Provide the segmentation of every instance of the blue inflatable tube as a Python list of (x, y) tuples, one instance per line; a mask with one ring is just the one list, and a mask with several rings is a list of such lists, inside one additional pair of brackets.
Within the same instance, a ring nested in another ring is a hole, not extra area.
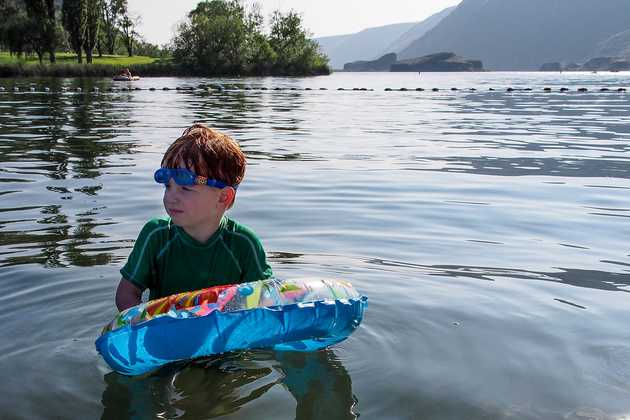
[(367, 302), (367, 297), (359, 295), (348, 282), (322, 281), (281, 282), (277, 280), (266, 280), (259, 282), (208, 289), (169, 297), (139, 305), (123, 312), (107, 326), (95, 343), (98, 351), (113, 370), (126, 375), (137, 375), (149, 372), (167, 363), (245, 349), (266, 348), (285, 351), (314, 351), (331, 346), (347, 338), (360, 325)]

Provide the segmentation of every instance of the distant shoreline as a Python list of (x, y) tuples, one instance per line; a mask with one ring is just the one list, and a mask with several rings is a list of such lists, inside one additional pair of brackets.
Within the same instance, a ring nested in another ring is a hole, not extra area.
[[(36, 64), (9, 63), (0, 65), (0, 78), (56, 77), (113, 77), (121, 71), (121, 65), (101, 64), (80, 64), (76, 63), (68, 64)], [(158, 63), (130, 65), (125, 66), (134, 75), (145, 77), (232, 77), (297, 76), (303, 77), (312, 76), (328, 75), (332, 72), (328, 68), (318, 69), (306, 74), (268, 73), (257, 73), (253, 72), (238, 74), (210, 74), (206, 72), (171, 63)]]

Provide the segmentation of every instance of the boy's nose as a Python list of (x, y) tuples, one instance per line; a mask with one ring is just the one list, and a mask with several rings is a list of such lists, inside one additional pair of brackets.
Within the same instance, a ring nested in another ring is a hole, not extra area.
[(178, 201), (178, 197), (177, 190), (178, 190), (177, 185), (172, 179), (169, 180), (168, 188), (165, 188), (164, 195), (164, 201), (172, 203), (174, 203)]

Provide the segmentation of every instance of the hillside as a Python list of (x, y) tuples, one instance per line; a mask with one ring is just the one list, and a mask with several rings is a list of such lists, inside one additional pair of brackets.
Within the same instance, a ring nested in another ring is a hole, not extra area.
[(315, 40), (320, 44), (321, 51), (329, 57), (330, 66), (334, 69), (341, 69), (345, 63), (360, 60), (367, 60), (375, 58), (380, 52), (414, 26), (415, 22), (402, 23), (366, 29), (357, 33), (353, 34), (316, 38)]
[(621, 57), (630, 58), (630, 29), (619, 33), (617, 33), (598, 44), (597, 50), (593, 56), (600, 57)]
[(430, 30), (434, 28), (444, 18), (453, 11), (456, 7), (449, 7), (433, 15), (418, 23), (385, 48), (380, 55), (393, 52), (398, 53), (408, 47), (412, 42), (421, 37)]
[(464, 0), (461, 4), (433, 28), (398, 54), (401, 59), (412, 58), (443, 51), (451, 51), (466, 57), (474, 57), (483, 61), (485, 67), (490, 70), (537, 70), (545, 62), (584, 62), (597, 54), (602, 42), (619, 33), (630, 29), (630, 0)]

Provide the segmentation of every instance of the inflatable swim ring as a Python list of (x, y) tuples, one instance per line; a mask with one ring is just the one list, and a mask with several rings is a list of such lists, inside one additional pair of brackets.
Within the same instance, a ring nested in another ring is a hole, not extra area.
[(282, 281), (270, 279), (256, 282), (214, 287), (170, 296), (140, 304), (123, 311), (106, 326), (95, 343), (97, 350), (112, 369), (125, 375), (139, 375), (171, 362), (218, 354), (231, 351), (258, 348), (295, 351), (314, 351), (333, 345), (347, 338), (360, 325), (368, 298), (361, 295), (348, 282), (327, 280)]
[(118, 75), (113, 77), (113, 81), (135, 81), (140, 80), (140, 77), (138, 76), (134, 76), (130, 77), (126, 76)]

